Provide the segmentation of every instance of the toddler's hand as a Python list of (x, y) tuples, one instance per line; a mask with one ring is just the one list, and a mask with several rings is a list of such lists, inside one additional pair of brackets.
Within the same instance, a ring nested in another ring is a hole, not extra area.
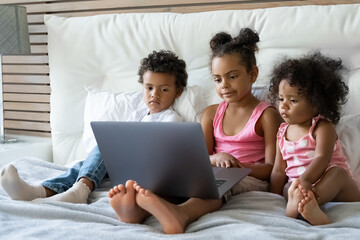
[(311, 182), (303, 180), (301, 181), (300, 182), (300, 183), (306, 191), (306, 192), (310, 190), (311, 191), (313, 192), (316, 200), (318, 201), (320, 199), (316, 189)]
[(230, 154), (226, 153), (218, 153), (210, 156), (210, 161), (213, 166), (220, 167), (224, 167), (228, 168), (233, 167), (243, 167), (237, 159)]
[(311, 190), (312, 192), (313, 188), (312, 183), (308, 181), (302, 180), (300, 178), (300, 183), (305, 190), (307, 191)]

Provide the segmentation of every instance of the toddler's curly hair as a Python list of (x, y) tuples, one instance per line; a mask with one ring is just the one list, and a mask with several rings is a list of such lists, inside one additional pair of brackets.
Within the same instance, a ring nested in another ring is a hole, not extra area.
[(326, 118), (334, 124), (337, 124), (340, 119), (341, 111), (341, 105), (346, 103), (349, 90), (345, 83), (344, 83), (342, 74), (345, 69), (341, 59), (334, 59), (324, 56), (320, 52), (316, 51), (300, 58), (284, 59), (281, 63), (276, 65), (272, 71), (269, 92), (270, 90), (269, 98), (272, 103), (276, 103), (278, 99), (279, 84), (283, 80), (288, 81), (289, 85), (293, 87), (298, 87), (299, 91), (299, 95), (302, 95), (307, 98), (311, 105), (316, 109), (318, 114)]
[(138, 72), (139, 78), (138, 82), (143, 84), (143, 76), (146, 71), (150, 71), (156, 73), (167, 73), (175, 75), (176, 83), (177, 88), (183, 89), (187, 84), (188, 75), (186, 71), (186, 64), (184, 60), (178, 58), (178, 57), (174, 52), (167, 50), (162, 50), (158, 51), (154, 51), (148, 55), (148, 57), (141, 59), (140, 66)]

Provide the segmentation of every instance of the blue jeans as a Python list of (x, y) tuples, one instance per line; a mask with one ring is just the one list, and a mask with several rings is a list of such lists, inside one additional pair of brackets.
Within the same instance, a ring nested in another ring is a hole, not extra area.
[(94, 190), (98, 186), (105, 176), (107, 172), (102, 159), (98, 146), (95, 146), (84, 161), (79, 162), (69, 169), (63, 174), (57, 177), (43, 182), (42, 185), (43, 186), (54, 191), (58, 193), (64, 192), (73, 186), (73, 184), (77, 182), (80, 178), (84, 177), (90, 180), (94, 183)]

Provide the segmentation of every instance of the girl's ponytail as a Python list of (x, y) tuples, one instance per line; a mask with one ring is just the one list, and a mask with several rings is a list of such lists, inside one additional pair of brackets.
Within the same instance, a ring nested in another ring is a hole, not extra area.
[(256, 64), (255, 52), (258, 52), (257, 42), (259, 42), (259, 38), (258, 34), (249, 28), (243, 28), (236, 37), (232, 38), (230, 34), (224, 32), (220, 32), (215, 35), (210, 41), (210, 46), (212, 53), (211, 60), (216, 57), (221, 57), (227, 54), (233, 54), (235, 53), (240, 55), (241, 61), (249, 72)]
[(219, 32), (211, 39), (210, 43), (210, 47), (213, 52), (220, 48), (224, 45), (232, 41), (232, 38), (230, 34), (223, 32)]

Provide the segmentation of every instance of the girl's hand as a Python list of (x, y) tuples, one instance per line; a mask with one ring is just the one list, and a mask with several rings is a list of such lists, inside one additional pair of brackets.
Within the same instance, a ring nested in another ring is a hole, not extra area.
[(300, 183), (305, 190), (307, 191), (311, 190), (312, 192), (313, 188), (312, 183), (308, 181), (304, 180), (301, 179), (301, 177), (299, 178), (300, 182)]
[(210, 161), (212, 165), (213, 166), (220, 167), (224, 167), (228, 168), (233, 167), (242, 168), (243, 166), (237, 159), (230, 154), (226, 153), (219, 153), (211, 155), (210, 156)]
[(302, 186), (306, 191), (306, 192), (308, 191), (312, 191), (314, 194), (316, 200), (317, 200), (321, 199), (319, 197), (316, 189), (311, 182), (305, 180), (301, 180), (299, 177), (300, 181), (300, 183)]

